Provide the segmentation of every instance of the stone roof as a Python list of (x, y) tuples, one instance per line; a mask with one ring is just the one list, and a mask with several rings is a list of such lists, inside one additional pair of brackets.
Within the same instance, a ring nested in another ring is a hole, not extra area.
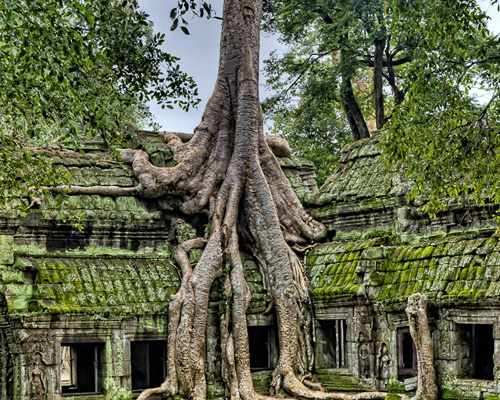
[(500, 299), (500, 242), (497, 237), (481, 237), (464, 234), (459, 236), (429, 239), (413, 244), (391, 245), (388, 238), (367, 239), (349, 243), (345, 242), (334, 242), (320, 245), (308, 253), (307, 262), (310, 272), (313, 297), (316, 302), (326, 304), (353, 300), (357, 297), (368, 299), (382, 306), (403, 306), (411, 294), (418, 292), (427, 293), (430, 305), (465, 304), (472, 305), (481, 303), (496, 302)]
[[(331, 229), (344, 230), (356, 229), (360, 230), (367, 223), (372, 226), (388, 226), (394, 218), (394, 211), (400, 203), (399, 197), (407, 193), (408, 185), (403, 182), (401, 167), (397, 166), (388, 167), (382, 162), (379, 144), (382, 139), (380, 136), (351, 143), (342, 149), (339, 165), (311, 201), (315, 208), (313, 212), (314, 217), (319, 219)], [(346, 217), (342, 223), (337, 222), (339, 214)]]
[(359, 238), (360, 233), (371, 231), (383, 231), (388, 234), (414, 234), (419, 235), (433, 233), (437, 231), (448, 232), (454, 230), (474, 229), (488, 225), (496, 225), (491, 217), (496, 209), (490, 205), (478, 206), (472, 203), (468, 204), (462, 199), (450, 198), (448, 209), (437, 213), (436, 218), (430, 219), (427, 214), (420, 209), (426, 200), (423, 196), (408, 202), (408, 194), (412, 188), (412, 182), (404, 176), (405, 168), (402, 164), (389, 165), (383, 160), (381, 146), (384, 136), (380, 135), (348, 144), (342, 150), (338, 167), (318, 192), (306, 200), (312, 215), (324, 223), (330, 232), (335, 232), (336, 237), (347, 236), (354, 239)]
[(165, 311), (167, 302), (171, 294), (177, 292), (180, 283), (176, 267), (166, 259), (128, 258), (114, 257), (110, 258), (51, 257), (18, 257), (11, 268), (4, 267), (0, 272), (7, 299), (16, 299), (8, 302), (9, 312), (39, 312), (59, 314), (84, 313), (89, 314), (130, 314), (137, 315), (161, 313)]
[(401, 173), (402, 169), (399, 165), (393, 166), (387, 166), (382, 162), (380, 144), (384, 137), (380, 135), (374, 137), (353, 142), (345, 146), (341, 151), (341, 155), (339, 159), (339, 166), (323, 185), (320, 194), (316, 200), (316, 204), (327, 205), (337, 205), (341, 207), (354, 202), (359, 204), (359, 199), (390, 199), (407, 192), (407, 186), (402, 181)]

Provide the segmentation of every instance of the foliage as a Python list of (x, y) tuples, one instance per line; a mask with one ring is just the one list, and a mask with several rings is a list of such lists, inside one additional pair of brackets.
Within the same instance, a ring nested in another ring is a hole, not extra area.
[[(338, 162), (338, 157), (341, 149), (352, 137), (346, 120), (334, 99), (335, 91), (329, 90), (323, 85), (325, 75), (321, 64), (312, 67), (309, 77), (309, 85), (297, 86), (292, 90), (302, 89), (302, 95), (295, 104), (285, 104), (276, 98), (268, 98), (263, 105), (264, 111), (268, 117), (272, 118), (273, 124), (271, 130), (273, 134), (281, 135), (287, 139), (295, 155), (312, 161), (316, 167), (316, 177), (319, 184), (323, 183), (333, 171)], [(314, 79), (319, 87), (312, 84)]]
[(467, 201), (482, 204), (488, 200), (500, 205), (500, 161), (499, 157), (500, 139), (500, 37), (492, 35), (487, 28), (487, 17), (475, 2), (460, 0), (454, 1), (434, 0), (432, 13), (425, 13), (419, 0), (410, 2), (398, 1), (397, 6), (401, 15), (414, 15), (413, 23), (405, 25), (410, 33), (418, 33), (425, 37), (425, 41), (408, 67), (407, 74), (413, 78), (408, 81), (406, 100), (396, 109), (388, 125), (385, 145), (386, 157), (389, 161), (399, 160), (408, 164), (408, 175), (416, 184), (411, 197), (424, 194), (431, 199), (425, 208), (431, 214), (445, 207), (445, 196), (461, 196)]
[(185, 34), (190, 35), (189, 31), (187, 27), (188, 23), (184, 17), (189, 12), (201, 18), (205, 17), (209, 18), (214, 14), (213, 10), (211, 6), (208, 2), (201, 0), (178, 0), (177, 6), (171, 9), (170, 14), (170, 18), (172, 21), (171, 30), (174, 31), (179, 27)]
[(17, 0), (0, 2), (0, 49), (1, 53), (0, 108), (1, 117), (0, 126), (2, 171), (0, 177), (3, 205), (20, 196), (31, 186), (37, 187), (66, 181), (64, 177), (51, 170), (46, 160), (33, 153), (32, 146), (52, 147), (63, 141), (78, 142), (98, 135), (109, 144), (124, 139), (120, 132), (127, 123), (134, 123), (149, 115), (145, 103), (153, 98), (169, 109), (176, 104), (186, 110), (196, 103), (197, 92), (194, 81), (181, 71), (175, 57), (162, 51), (159, 46), (164, 42), (164, 35), (153, 33), (145, 13), (139, 9), (137, 0)]

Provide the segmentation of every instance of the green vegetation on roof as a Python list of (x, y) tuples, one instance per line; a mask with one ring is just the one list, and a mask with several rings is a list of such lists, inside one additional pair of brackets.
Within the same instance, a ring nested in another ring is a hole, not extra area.
[(307, 259), (313, 290), (313, 298), (326, 302), (352, 299), (357, 296), (365, 296), (363, 288), (372, 287), (374, 300), (383, 304), (405, 303), (409, 295), (418, 292), (426, 293), (431, 304), (464, 303), (470, 304), (485, 300), (500, 300), (500, 243), (496, 237), (476, 238), (465, 235), (423, 241), (410, 245), (381, 245), (381, 239), (376, 239), (347, 243), (334, 242), (318, 246), (309, 253)]
[(29, 304), (29, 311), (55, 313), (128, 313), (136, 315), (152, 314), (164, 312), (170, 295), (178, 291), (179, 281), (176, 268), (169, 261), (157, 259), (139, 259), (99, 258), (95, 259), (77, 258), (21, 258), (16, 264), (22, 264), (36, 271), (36, 277), (34, 282), (32, 299)]

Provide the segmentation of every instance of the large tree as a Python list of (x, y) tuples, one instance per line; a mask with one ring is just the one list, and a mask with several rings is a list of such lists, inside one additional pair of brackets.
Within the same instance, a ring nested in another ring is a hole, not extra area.
[[(263, 121), (258, 92), (259, 42), (262, 0), (225, 0), (218, 76), (214, 92), (207, 105), (201, 122), (191, 136), (166, 133), (165, 137), (178, 163), (173, 167), (158, 168), (151, 164), (146, 153), (140, 150), (125, 149), (121, 151), (122, 160), (131, 164), (140, 183), (136, 189), (142, 196), (159, 197), (171, 192), (183, 194), (181, 211), (186, 214), (206, 213), (209, 217), (209, 230), (206, 237), (193, 239), (181, 244), (174, 255), (182, 271), (182, 284), (169, 305), (168, 338), (168, 370), (166, 382), (158, 388), (145, 390), (139, 399), (160, 399), (176, 394), (189, 398), (202, 399), (206, 398), (205, 357), (205, 335), (210, 291), (216, 279), (221, 279), (226, 303), (221, 318), (221, 342), (224, 379), (233, 399), (253, 399), (262, 397), (254, 391), (250, 371), (246, 313), (250, 295), (244, 276), (240, 251), (243, 247), (257, 260), (274, 308), (279, 336), (279, 359), (272, 385), (275, 391), (282, 388), (292, 395), (304, 398), (377, 398), (386, 396), (380, 393), (366, 393), (359, 395), (336, 394), (310, 390), (305, 384), (311, 367), (310, 302), (306, 278), (300, 262), (288, 244), (321, 239), (325, 234), (325, 227), (314, 220), (305, 212), (282, 172), (263, 135)], [(188, 255), (193, 248), (203, 248), (202, 256), (195, 267), (190, 264)], [(84, 189), (72, 187), (74, 193)]]
[(402, 103), (404, 93), (399, 82), (401, 67), (412, 60), (414, 51), (421, 39), (419, 35), (408, 35), (398, 13), (391, 1), (373, 0), (288, 0), (266, 0), (265, 29), (278, 34), (281, 41), (288, 46), (283, 55), (276, 55), (268, 61), (269, 83), (279, 92), (271, 104), (274, 108), (280, 107), (289, 108), (284, 103), (295, 96), (301, 101), (300, 107), (306, 106), (311, 93), (329, 103), (336, 103), (342, 108), (355, 140), (370, 136), (367, 120), (375, 120), (374, 128), (381, 129), (386, 121), (386, 114), (393, 106)]
[[(397, 20), (397, 12), (390, 1), (366, 0), (265, 0), (264, 28), (279, 37), (284, 49), (282, 53), (276, 52), (266, 61), (267, 83), (276, 94), (266, 99), (264, 106), (265, 115), (272, 121), (272, 133), (283, 135), (294, 147), (296, 155), (304, 156), (316, 164), (320, 184), (335, 166), (340, 150), (347, 142), (369, 137), (372, 130), (382, 128), (395, 105), (400, 104), (404, 98), (404, 90), (401, 86), (405, 65), (412, 59), (419, 35), (408, 36), (404, 28), (404, 24)], [(300, 151), (307, 148), (308, 153)]]

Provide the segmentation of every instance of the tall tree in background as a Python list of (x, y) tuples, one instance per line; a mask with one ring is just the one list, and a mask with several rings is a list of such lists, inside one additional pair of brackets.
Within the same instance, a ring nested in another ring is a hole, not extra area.
[[(401, 24), (394, 20), (394, 11), (389, 2), (381, 0), (339, 0), (317, 1), (294, 0), (290, 1), (267, 0), (264, 27), (268, 30), (279, 34), (280, 40), (291, 48), (283, 56), (271, 58), (268, 64), (268, 71), (271, 77), (270, 82), (274, 87), (281, 90), (277, 97), (284, 98), (295, 84), (303, 84), (306, 88), (315, 82), (309, 80), (319, 73), (326, 74), (323, 79), (323, 87), (329, 87), (329, 92), (336, 92), (336, 96), (331, 95), (342, 107), (355, 140), (370, 136), (365, 121), (372, 118), (376, 120), (376, 129), (381, 129), (386, 121), (385, 110), (391, 103), (400, 104), (404, 97), (404, 93), (398, 83), (398, 68), (413, 59), (413, 51), (418, 44), (419, 36), (411, 36), (407, 34)], [(321, 95), (321, 87), (314, 92)]]
[[(293, 0), (289, 1), (267, 0), (265, 4), (265, 29), (273, 33), (278, 33), (280, 40), (288, 47), (282, 55), (275, 53), (267, 63), (268, 85), (278, 93), (266, 101), (265, 108), (266, 114), (273, 120), (275, 133), (282, 130), (286, 120), (284, 136), (292, 143), (302, 143), (302, 147), (311, 147), (309, 143), (317, 131), (322, 131), (328, 145), (317, 144), (313, 146), (316, 151), (323, 154), (338, 154), (338, 150), (348, 141), (368, 138), (373, 129), (382, 129), (393, 107), (403, 102), (404, 94), (400, 80), (404, 65), (411, 61), (420, 36), (410, 36), (394, 18), (390, 2), (379, 0), (337, 0), (319, 1)], [(320, 173), (327, 168), (323, 164), (332, 164), (331, 155), (329, 161), (318, 164)]]

